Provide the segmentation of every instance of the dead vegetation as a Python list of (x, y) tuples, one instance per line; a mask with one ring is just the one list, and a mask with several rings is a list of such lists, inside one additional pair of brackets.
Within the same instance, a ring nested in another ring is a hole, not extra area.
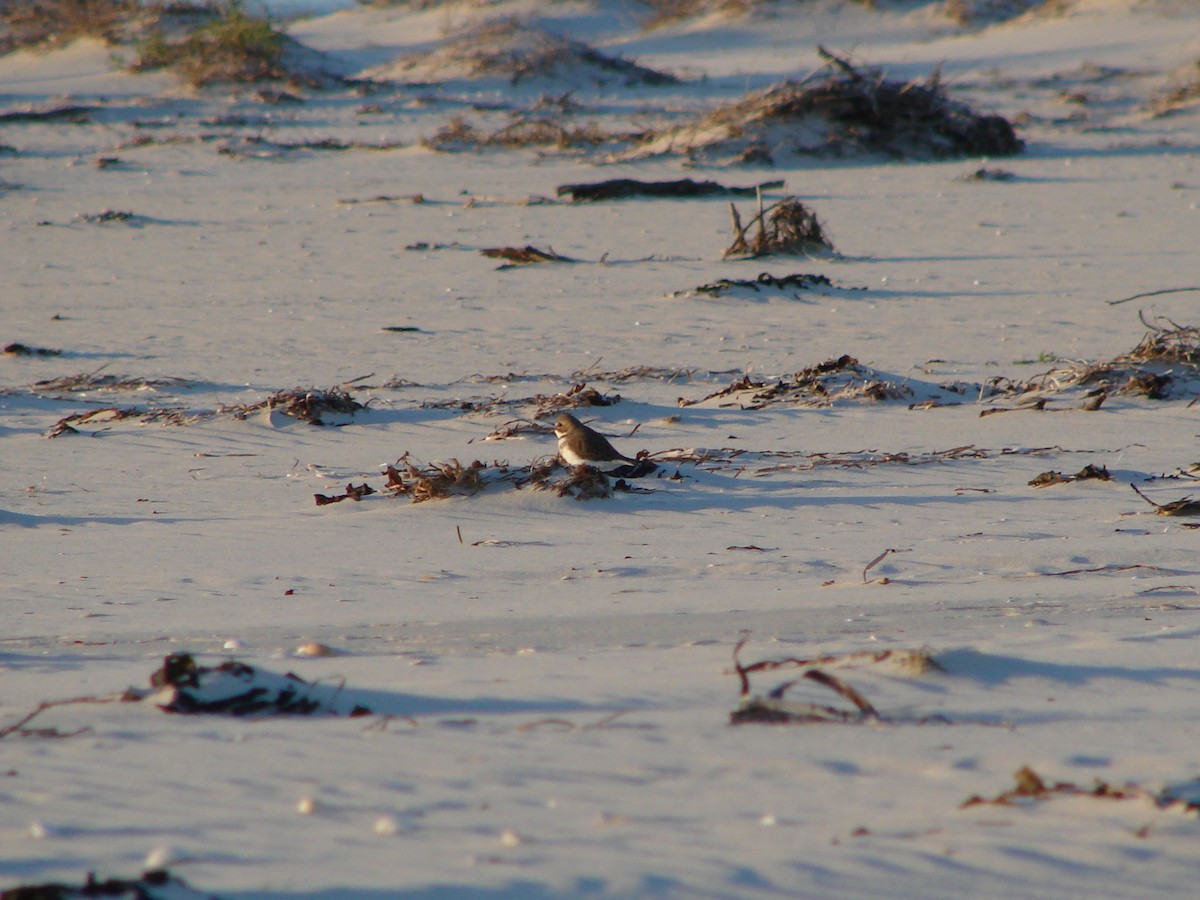
[(177, 15), (161, 15), (135, 44), (136, 57), (130, 65), (132, 71), (139, 72), (169, 69), (177, 72), (189, 83), (197, 87), (217, 82), (249, 82), (288, 79), (292, 74), (284, 65), (285, 37), (265, 18), (249, 15), (238, 2), (207, 9), (207, 16), (190, 9), (188, 19), (182, 22)]
[[(22, 109), (8, 110), (0, 114), (0, 124), (11, 124), (37, 122), (56, 122), (79, 123), (87, 122), (97, 107), (73, 104), (57, 104), (46, 107), (36, 106), (28, 106)], [(16, 149), (7, 145), (0, 145), (0, 155), (16, 154)]]
[(26, 48), (51, 49), (64, 45), (80, 37), (94, 37), (111, 44), (119, 41), (126, 32), (128, 22), (145, 12), (140, 0), (6, 0), (0, 4), (0, 54)]
[(133, 420), (141, 424), (188, 425), (207, 417), (204, 413), (194, 413), (183, 407), (165, 407), (147, 409), (132, 407), (125, 408), (113, 407), (103, 407), (69, 415), (60, 419), (42, 435), (51, 438), (82, 433), (74, 426), (89, 425), (94, 426), (103, 425), (124, 420)]
[(777, 156), (811, 155), (841, 157), (869, 154), (905, 159), (934, 159), (969, 156), (1013, 156), (1024, 146), (1007, 120), (1000, 116), (980, 114), (944, 93), (937, 70), (922, 82), (892, 82), (878, 69), (859, 68), (821, 48), (827, 69), (801, 81), (785, 81), (718, 108), (690, 123), (655, 134), (619, 158), (637, 158), (668, 153), (683, 154), (698, 162), (728, 161), (771, 164)]
[(493, 131), (484, 131), (461, 117), (455, 117), (429, 137), (421, 140), (423, 146), (443, 152), (454, 152), (485, 149), (516, 149), (534, 147), (548, 147), (558, 150), (591, 149), (608, 144), (626, 144), (641, 137), (641, 133), (622, 134), (605, 132), (594, 124), (570, 125), (551, 117), (518, 114), (514, 121)]
[(377, 492), (366, 483), (356, 486), (351, 482), (347, 486), (343, 494), (330, 496), (318, 493), (313, 495), (317, 506), (323, 506), (343, 501), (349, 499), (359, 501), (364, 497)]
[(320, 138), (292, 141), (285, 141), (268, 138), (260, 134), (247, 134), (222, 139), (217, 151), (218, 155), (238, 159), (272, 159), (285, 158), (293, 154), (304, 151), (327, 152), (368, 151), (388, 151), (402, 148), (407, 145), (400, 141), (376, 141), (344, 140), (333, 138)]
[(405, 453), (394, 463), (383, 467), (384, 483), (378, 491), (364, 483), (358, 487), (350, 483), (342, 496), (313, 495), (317, 506), (325, 506), (349, 499), (357, 501), (374, 494), (406, 498), (413, 503), (476, 495), (498, 485), (506, 485), (512, 488), (551, 492), (557, 496), (585, 500), (607, 498), (617, 491), (629, 493), (648, 493), (650, 489), (634, 486), (624, 479), (640, 478), (653, 473), (659, 467), (643, 457), (626, 472), (611, 476), (592, 466), (565, 466), (555, 457), (542, 457), (527, 465), (512, 465), (505, 461), (493, 460), (489, 465), (477, 459), (465, 465), (457, 459), (421, 463)]
[(996, 182), (1001, 183), (1015, 181), (1016, 174), (1008, 170), (986, 167), (982, 167), (959, 177), (958, 180), (966, 182)]
[(512, 470), (502, 463), (494, 463), (490, 470), (477, 460), (464, 467), (457, 459), (421, 465), (414, 463), (406, 452), (394, 465), (388, 465), (385, 469), (386, 482), (385, 489), (393, 495), (409, 497), (414, 504), (433, 499), (443, 499), (453, 496), (470, 496), (482, 490), (490, 483), (506, 480)]
[[(258, 411), (276, 411), (318, 427), (329, 423), (322, 417), (331, 414), (350, 416), (367, 407), (354, 399), (345, 388), (340, 386), (325, 390), (298, 388), (276, 392), (261, 402), (204, 410), (198, 410), (180, 406), (150, 407), (101, 407), (71, 414), (59, 420), (43, 435), (50, 438), (79, 433), (78, 425), (95, 425), (132, 420), (140, 424), (189, 425), (221, 415), (230, 415), (242, 421)], [(166, 388), (187, 388), (195, 385), (183, 379), (161, 378), (135, 378), (100, 374), (98, 370), (94, 372), (34, 383), (31, 389), (34, 394), (44, 395), (103, 392), (132, 392), (153, 391)]]
[(1163, 319), (1156, 323), (1145, 323), (1150, 329), (1140, 342), (1125, 358), (1135, 362), (1146, 362), (1153, 361), (1192, 366), (1200, 366), (1200, 329), (1188, 326), (1182, 326), (1169, 320)]
[(30, 387), (34, 394), (76, 393), (101, 391), (115, 393), (191, 387), (194, 383), (185, 379), (169, 377), (158, 377), (154, 378), (101, 374), (105, 366), (91, 372), (38, 381)]
[(171, 874), (167, 869), (147, 869), (138, 879), (111, 878), (99, 879), (90, 871), (81, 885), (52, 882), (14, 887), (0, 891), (0, 900), (83, 900), (87, 898), (113, 898), (117, 900), (156, 900), (170, 898), (181, 900), (188, 898), (200, 899), (209, 896), (192, 889), (183, 879)]
[(419, 465), (405, 454), (393, 465), (385, 467), (385, 490), (394, 496), (405, 496), (415, 503), (458, 496), (472, 496), (495, 484), (507, 484), (517, 489), (528, 488), (539, 491), (549, 491), (560, 497), (572, 497), (578, 500), (610, 498), (614, 490), (633, 492), (637, 491), (621, 479), (614, 485), (607, 475), (592, 466), (566, 467), (553, 458), (540, 460), (526, 466), (512, 466), (504, 462), (494, 462), (489, 466), (477, 460), (465, 466), (457, 460)]
[(1058, 446), (1046, 447), (990, 449), (969, 444), (941, 450), (918, 453), (865, 450), (814, 453), (782, 450), (752, 451), (739, 448), (682, 448), (659, 451), (652, 456), (663, 463), (691, 463), (707, 471), (734, 471), (735, 476), (761, 477), (784, 472), (805, 472), (827, 467), (847, 469), (868, 469), (888, 465), (911, 466), (937, 465), (966, 460), (983, 460), (1013, 455), (1041, 457), (1067, 451)]
[[(492, 415), (519, 410), (526, 411), (528, 419), (544, 419), (554, 417), (562, 412), (585, 407), (601, 407), (614, 405), (622, 400), (619, 394), (604, 394), (582, 381), (574, 384), (568, 390), (552, 394), (538, 393), (528, 397), (517, 398), (497, 397), (475, 400), (458, 399), (443, 401), (426, 401), (421, 403), (421, 408), (452, 409), (466, 412)], [(537, 426), (536, 430), (542, 433), (551, 431), (550, 426)]]
[(910, 398), (914, 391), (907, 385), (881, 377), (879, 373), (861, 365), (854, 357), (842, 355), (775, 380), (760, 380), (746, 373), (726, 387), (697, 400), (679, 400), (679, 406), (690, 406), (727, 397), (732, 398), (719, 406), (756, 410), (783, 403), (812, 407), (828, 406), (839, 401), (863, 399), (874, 401), (901, 400)]
[(332, 413), (351, 416), (356, 412), (366, 408), (364, 404), (357, 402), (343, 386), (320, 390), (313, 388), (297, 388), (277, 392), (260, 403), (236, 407), (232, 410), (236, 418), (243, 419), (252, 413), (263, 410), (278, 410), (286, 415), (316, 426), (322, 426), (326, 424), (321, 416)]
[(197, 88), (220, 81), (245, 83), (273, 80), (316, 86), (331, 80), (315, 63), (316, 55), (285, 36), (267, 17), (250, 14), (242, 0), (195, 2), (182, 0), (27, 0), (0, 4), (0, 53), (24, 47), (54, 48), (81, 37), (94, 37), (121, 48), (116, 57), (132, 54), (126, 65), (133, 73), (169, 69)]
[[(738, 657), (749, 638), (741, 638), (733, 650), (734, 670), (740, 681), (740, 700), (730, 716), (730, 724), (808, 724), (833, 722), (856, 724), (869, 723), (890, 723), (896, 720), (883, 716), (854, 686), (824, 670), (832, 665), (845, 666), (889, 664), (910, 677), (942, 670), (927, 648), (911, 651), (887, 651), (805, 659), (794, 657), (764, 660), (745, 666)], [(815, 684), (833, 691), (849, 703), (847, 707), (786, 699), (787, 692), (802, 683)], [(801, 669), (800, 677), (781, 683), (765, 695), (751, 693), (750, 675), (758, 672)], [(914, 720), (914, 724), (947, 723), (941, 716)]]
[(29, 345), (19, 342), (14, 342), (4, 346), (2, 353), (5, 355), (12, 356), (27, 356), (48, 357), (61, 356), (64, 352), (60, 349), (56, 349), (40, 347)]
[(582, 42), (562, 37), (512, 17), (487, 22), (462, 32), (431, 51), (403, 58), (369, 73), (373, 78), (430, 81), (443, 81), (451, 79), (502, 79), (514, 86), (531, 80), (568, 78), (592, 85), (654, 86), (678, 83), (675, 77), (600, 52)]
[(730, 204), (734, 240), (724, 252), (723, 257), (754, 258), (770, 255), (800, 255), (811, 256), (833, 252), (833, 247), (815, 213), (795, 197), (786, 197), (766, 208), (762, 208), (760, 195), (759, 212), (743, 227), (736, 205)]
[(489, 248), (482, 249), (480, 253), (486, 257), (504, 260), (506, 262), (497, 269), (502, 270), (518, 266), (523, 266), (542, 263), (571, 263), (579, 261), (559, 254), (551, 248), (544, 251), (529, 245), (522, 248), (509, 247)]
[(1088, 480), (1113, 481), (1112, 476), (1104, 465), (1098, 466), (1090, 463), (1073, 475), (1064, 475), (1057, 471), (1048, 471), (1040, 474), (1027, 483), (1031, 486), (1041, 488), (1056, 485)]
[(1092, 788), (1084, 788), (1070, 782), (1055, 782), (1050, 785), (1028, 766), (1024, 766), (1014, 774), (1015, 787), (987, 800), (979, 795), (973, 795), (961, 804), (961, 809), (981, 805), (1008, 806), (1019, 806), (1049, 799), (1054, 796), (1083, 796), (1118, 800), (1148, 798), (1159, 800), (1143, 788), (1130, 784), (1118, 788), (1097, 778)]
[(107, 208), (98, 213), (92, 214), (78, 214), (75, 220), (90, 224), (104, 224), (112, 222), (131, 222), (139, 217), (133, 212), (108, 209)]
[(782, 82), (722, 106), (688, 124), (657, 133), (617, 158), (637, 158), (667, 154), (682, 154), (697, 162), (773, 163), (776, 156), (847, 156), (870, 155), (921, 160), (967, 156), (1011, 156), (1021, 151), (1022, 143), (1007, 120), (997, 115), (983, 115), (946, 95), (936, 71), (922, 82), (895, 83), (873, 68), (860, 68), (821, 48), (827, 70), (796, 82)]
[(1200, 501), (1193, 500), (1190, 496), (1164, 504), (1160, 504), (1152, 500), (1140, 491), (1136, 485), (1129, 485), (1139, 497), (1155, 508), (1156, 514), (1166, 516), (1200, 516)]
[[(290, 672), (282, 675), (264, 671), (235, 660), (227, 660), (214, 667), (201, 666), (190, 653), (166, 655), (162, 667), (151, 674), (150, 683), (155, 692), (149, 695), (164, 712), (187, 714), (215, 714), (239, 716), (335, 714), (341, 686), (333, 687), (316, 682), (309, 682)], [(370, 715), (372, 710), (355, 704), (346, 714), (352, 717)]]
[(1141, 320), (1148, 330), (1132, 350), (1109, 361), (1094, 363), (1078, 363), (1052, 370), (1030, 384), (1029, 389), (1046, 393), (1077, 387), (1085, 387), (1104, 394), (1142, 396), (1154, 400), (1168, 400), (1183, 395), (1194, 395), (1200, 375), (1200, 328), (1180, 325), (1168, 319), (1159, 319), (1150, 323), (1143, 316)]
[(1180, 69), (1174, 78), (1175, 84), (1151, 102), (1150, 110), (1154, 116), (1171, 115), (1200, 101), (1200, 59)]
[(835, 287), (834, 283), (826, 276), (818, 274), (796, 273), (783, 276), (774, 276), (769, 273), (763, 272), (753, 279), (721, 279), (683, 291), (672, 292), (669, 296), (690, 296), (703, 295), (715, 298), (748, 293), (755, 294), (777, 292), (791, 292), (793, 297), (798, 292)]
[(726, 186), (712, 181), (698, 182), (690, 178), (670, 181), (647, 182), (635, 179), (621, 178), (594, 183), (558, 185), (556, 195), (560, 197), (569, 194), (573, 202), (595, 202), (636, 197), (655, 198), (690, 198), (720, 196), (754, 196), (764, 190), (783, 187), (784, 181), (765, 182), (753, 187)]

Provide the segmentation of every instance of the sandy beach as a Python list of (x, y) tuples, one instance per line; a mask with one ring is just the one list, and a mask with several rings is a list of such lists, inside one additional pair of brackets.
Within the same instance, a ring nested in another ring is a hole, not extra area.
[[(659, 9), (615, 0), (320, 6), (285, 20), (287, 77), (195, 87), (173, 70), (129, 72), (131, 46), (91, 37), (0, 55), (0, 574), (0, 890), (125, 878), (129, 896), (377, 900), (386, 897), (1188, 897), (1194, 892), (1200, 800), (1195, 641), (1200, 634), (1200, 448), (1200, 6), (1180, 0), (747, 4), (658, 19)], [(607, 478), (557, 464), (554, 419), (568, 411), (654, 471)], [(733, 209), (744, 227), (792, 197), (818, 218), (825, 239), (756, 255), (734, 251)], [(584, 200), (563, 188), (612, 181), (714, 183), (708, 194)], [(835, 116), (845, 88), (899, 111), (886, 129)], [(975, 153), (1000, 119), (1013, 130), (1016, 153)]]

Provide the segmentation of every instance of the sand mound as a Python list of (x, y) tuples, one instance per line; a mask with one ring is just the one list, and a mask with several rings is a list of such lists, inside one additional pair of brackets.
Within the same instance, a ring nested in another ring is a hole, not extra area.
[(366, 73), (369, 77), (382, 80), (431, 81), (502, 79), (512, 84), (541, 79), (569, 79), (572, 83), (602, 85), (611, 84), (628, 86), (672, 84), (678, 81), (673, 76), (640, 66), (629, 61), (606, 55), (579, 41), (567, 39), (512, 18), (489, 22), (457, 35), (432, 51), (404, 57)]
[(1009, 122), (1000, 116), (980, 114), (944, 95), (935, 72), (924, 83), (887, 81), (877, 69), (859, 69), (823, 51), (833, 68), (825, 75), (801, 82), (785, 81), (718, 108), (695, 121), (657, 134), (621, 157), (629, 159), (675, 153), (706, 162), (728, 161), (770, 163), (781, 157), (801, 155), (839, 156), (880, 155), (898, 158), (931, 159), (964, 156), (1007, 156), (1019, 152), (1023, 146)]

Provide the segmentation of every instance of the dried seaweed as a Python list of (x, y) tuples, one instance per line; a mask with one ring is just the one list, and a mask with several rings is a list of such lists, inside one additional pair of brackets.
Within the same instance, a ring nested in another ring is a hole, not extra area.
[(133, 407), (122, 408), (114, 407), (104, 407), (70, 415), (59, 420), (43, 434), (48, 438), (54, 438), (66, 434), (75, 434), (80, 433), (74, 425), (106, 423), (132, 419), (144, 424), (155, 423), (177, 425), (190, 424), (212, 414), (194, 413), (183, 407), (152, 408), (148, 409)]
[(1156, 514), (1166, 516), (1200, 516), (1200, 501), (1192, 500), (1190, 496), (1164, 504), (1156, 503), (1140, 491), (1136, 486), (1131, 484), (1130, 486), (1138, 496), (1155, 508)]
[(1144, 789), (1132, 784), (1117, 787), (1098, 779), (1091, 788), (1084, 788), (1070, 782), (1046, 783), (1030, 766), (1024, 766), (1014, 774), (1015, 787), (987, 800), (979, 795), (973, 795), (961, 804), (960, 809), (980, 805), (1015, 806), (1046, 800), (1056, 795), (1083, 796), (1119, 800), (1144, 798), (1150, 796)]
[(33, 356), (48, 357), (61, 356), (64, 352), (60, 349), (52, 349), (33, 346), (18, 342), (13, 342), (3, 347), (2, 351), (5, 355), (14, 356)]
[[(154, 698), (165, 712), (188, 714), (224, 714), (237, 716), (284, 715), (310, 715), (316, 713), (332, 713), (340, 687), (332, 692), (332, 697), (321, 697), (314, 693), (320, 682), (309, 682), (290, 672), (280, 676), (235, 660), (227, 660), (214, 667), (203, 667), (188, 653), (166, 655), (162, 666), (150, 676), (150, 685), (159, 691)], [(357, 704), (348, 712), (350, 716), (370, 715), (370, 710)]]
[(739, 378), (726, 387), (697, 400), (679, 400), (679, 406), (690, 406), (721, 398), (749, 393), (748, 398), (721, 404), (755, 410), (781, 403), (792, 403), (809, 406), (827, 406), (836, 401), (863, 398), (875, 401), (906, 399), (912, 395), (912, 390), (905, 385), (879, 378), (876, 372), (860, 365), (856, 359), (848, 355), (842, 355), (799, 371), (791, 376), (772, 381), (758, 380), (747, 374)]
[(100, 212), (93, 214), (80, 214), (76, 216), (76, 220), (92, 224), (100, 224), (112, 222), (127, 222), (139, 218), (135, 213), (124, 211), (120, 211), (109, 209), (105, 209)]
[(88, 898), (112, 898), (116, 900), (157, 900), (170, 897), (174, 900), (190, 897), (214, 899), (209, 895), (195, 891), (182, 879), (163, 869), (148, 869), (137, 879), (108, 878), (101, 880), (89, 871), (83, 884), (77, 885), (55, 882), (14, 887), (0, 891), (0, 900), (84, 900)]
[(487, 248), (480, 250), (481, 254), (486, 257), (506, 260), (506, 263), (498, 268), (502, 270), (518, 266), (552, 262), (559, 263), (566, 263), (577, 262), (577, 260), (557, 254), (551, 247), (547, 252), (528, 245), (522, 248), (509, 247)]
[(1155, 361), (1194, 366), (1200, 365), (1200, 328), (1179, 325), (1168, 320), (1162, 320), (1167, 324), (1147, 323), (1150, 329), (1140, 342), (1123, 359), (1140, 362)]
[[(942, 669), (926, 648), (915, 651), (889, 651), (813, 659), (787, 658), (761, 661), (747, 665), (740, 663), (739, 654), (749, 639), (744, 636), (735, 646), (733, 653), (734, 669), (740, 684), (740, 701), (730, 715), (730, 724), (805, 724), (834, 722), (859, 724), (867, 722), (888, 723), (893, 721), (885, 717), (853, 686), (816, 666), (832, 664), (878, 663), (890, 660), (901, 665), (903, 670), (915, 675)], [(803, 680), (811, 682), (832, 690), (850, 703), (849, 708), (786, 700), (786, 693)], [(756, 672), (777, 670), (795, 667), (804, 670), (799, 678), (784, 682), (765, 695), (751, 694), (750, 675)], [(942, 716), (916, 720), (916, 724), (944, 723)]]
[[(518, 489), (527, 487), (533, 490), (554, 492), (557, 496), (584, 500), (610, 497), (614, 491), (645, 492), (619, 480), (614, 484), (605, 473), (591, 466), (564, 467), (556, 458), (546, 458), (525, 466), (513, 466), (503, 462), (494, 462), (489, 466), (477, 460), (466, 466), (455, 460), (418, 465), (405, 454), (395, 465), (385, 466), (386, 491), (395, 496), (407, 496), (414, 503), (457, 496), (471, 496), (495, 484), (509, 484)], [(643, 474), (657, 468), (650, 463)], [(625, 474), (624, 477), (641, 477), (637, 474)]]
[[(887, 548), (871, 560), (864, 568), (862, 574), (862, 579), (864, 584), (868, 583), (867, 573), (875, 566), (891, 555), (902, 553), (912, 552), (912, 548)], [(878, 580), (885, 584), (889, 583), (889, 579), (883, 578)]]
[[(0, 124), (10, 124), (55, 121), (59, 120), (74, 123), (82, 123), (88, 121), (91, 113), (95, 111), (98, 107), (75, 105), (64, 105), (38, 109), (33, 107), (0, 112)], [(3, 48), (3, 42), (0, 40), (0, 52), (6, 52)]]
[(567, 477), (550, 477), (557, 469), (548, 466), (534, 467), (527, 483), (535, 490), (549, 490), (559, 497), (571, 496), (578, 500), (603, 499), (613, 496), (614, 487), (607, 474), (592, 466), (582, 465), (567, 468)]
[(357, 150), (386, 151), (405, 148), (407, 144), (400, 141), (379, 141), (373, 142), (357, 140), (346, 141), (331, 137), (289, 141), (274, 140), (260, 135), (243, 135), (233, 139), (228, 139), (217, 150), (218, 155), (242, 159), (271, 159), (298, 151), (317, 151), (340, 152)]
[[(922, 647), (915, 650), (895, 650), (863, 651), (805, 658), (795, 657), (764, 660), (748, 665), (739, 665), (736, 656), (748, 641), (743, 638), (735, 649), (735, 670), (740, 676), (747, 676), (754, 673), (796, 668), (843, 668), (864, 665), (885, 665), (906, 675), (921, 675), (945, 670), (938, 662), (930, 648)], [(743, 686), (743, 693), (748, 693), (749, 683), (747, 678)]]
[(96, 391), (117, 392), (155, 390), (162, 388), (182, 388), (190, 386), (194, 383), (182, 378), (164, 377), (152, 378), (100, 374), (104, 367), (91, 372), (35, 382), (30, 388), (34, 393), (41, 394), (64, 392), (92, 392)]
[(1133, 349), (1106, 362), (1074, 364), (1045, 373), (1036, 384), (1031, 382), (1030, 389), (1047, 390), (1061, 390), (1078, 386), (1087, 386), (1106, 395), (1128, 395), (1143, 396), (1153, 400), (1168, 400), (1185, 391), (1194, 391), (1200, 376), (1200, 328), (1180, 325), (1167, 319), (1150, 322), (1143, 317), (1142, 321), (1148, 330)]
[[(555, 416), (563, 411), (584, 407), (599, 407), (610, 406), (621, 401), (620, 394), (604, 394), (582, 382), (578, 382), (566, 391), (548, 395), (539, 393), (528, 397), (517, 398), (493, 397), (481, 400), (465, 400), (460, 398), (444, 401), (424, 401), (421, 408), (453, 409), (471, 413), (490, 414), (526, 408), (530, 413), (529, 418), (540, 419)], [(524, 430), (548, 432), (549, 427), (537, 426)]]
[(236, 419), (244, 419), (252, 412), (262, 410), (278, 410), (289, 416), (316, 426), (326, 425), (321, 415), (331, 413), (349, 415), (366, 408), (364, 404), (360, 404), (341, 386), (321, 390), (310, 388), (297, 388), (277, 392), (260, 403), (236, 407), (233, 411)]
[(779, 291), (792, 290), (804, 291), (822, 287), (834, 287), (833, 282), (826, 276), (818, 274), (795, 273), (783, 276), (774, 276), (764, 271), (753, 279), (722, 279), (701, 285), (686, 291), (674, 292), (671, 296), (678, 296), (682, 294), (702, 294), (717, 298), (738, 290), (747, 290), (758, 293), (766, 289)]
[(678, 152), (700, 161), (729, 160), (770, 164), (777, 153), (831, 156), (882, 154), (897, 158), (930, 159), (965, 156), (1007, 156), (1019, 153), (1023, 145), (1007, 120), (1000, 116), (980, 114), (945, 95), (938, 70), (923, 81), (900, 82), (889, 80), (877, 69), (857, 67), (819, 47), (828, 67), (825, 73), (799, 82), (785, 81), (720, 107), (688, 124), (655, 134), (622, 157), (631, 158)]
[(342, 495), (330, 496), (318, 493), (314, 494), (316, 505), (321, 506), (339, 502), (348, 499), (359, 501), (364, 497), (377, 492), (365, 483), (356, 487), (353, 483), (349, 483)]
[(1009, 182), (1015, 180), (1016, 176), (1013, 172), (1001, 169), (982, 167), (970, 173), (960, 176), (958, 180), (972, 182)]
[(1178, 68), (1174, 76), (1172, 86), (1164, 91), (1148, 105), (1152, 114), (1159, 117), (1173, 114), (1200, 101), (1200, 60), (1194, 60)]
[[(962, 460), (982, 460), (1000, 456), (1045, 456), (1068, 451), (1058, 446), (990, 449), (970, 444), (942, 450), (918, 453), (865, 450), (808, 453), (800, 451), (751, 451), (741, 448), (678, 448), (659, 451), (650, 455), (661, 462), (693, 463), (711, 472), (734, 468), (737, 474), (745, 473), (758, 477), (780, 472), (805, 472), (827, 467), (850, 469), (867, 469), (888, 465), (916, 466), (933, 465)], [(774, 459), (787, 460), (769, 465), (760, 464)]]
[(522, 117), (494, 131), (484, 131), (460, 117), (455, 117), (429, 137), (421, 140), (422, 145), (444, 152), (489, 148), (502, 149), (549, 146), (561, 150), (576, 148), (592, 148), (606, 144), (626, 144), (641, 137), (643, 133), (606, 133), (593, 124), (579, 126), (567, 125), (548, 117)]
[(56, 728), (28, 728), (30, 722), (47, 710), (62, 706), (80, 704), (110, 703), (125, 699), (123, 695), (112, 696), (84, 696), (52, 701), (42, 701), (36, 708), (22, 716), (15, 722), (0, 728), (0, 740), (13, 736), (25, 738), (70, 738), (89, 732), (91, 729), (85, 726), (68, 732), (63, 732)]
[(761, 210), (743, 227), (737, 208), (731, 202), (730, 207), (734, 235), (732, 243), (724, 251), (723, 258), (737, 257), (754, 258), (770, 255), (793, 254), (805, 255), (826, 254), (833, 251), (833, 247), (815, 213), (795, 197), (786, 197), (771, 206)]
[(395, 495), (408, 495), (413, 503), (459, 495), (469, 496), (482, 490), (490, 483), (505, 480), (510, 470), (502, 464), (496, 463), (489, 472), (478, 459), (465, 467), (456, 458), (446, 462), (436, 462), (423, 466), (415, 465), (406, 453), (396, 462), (401, 468), (391, 465), (385, 466), (386, 490)]
[(1078, 481), (1091, 480), (1112, 481), (1112, 476), (1104, 465), (1098, 466), (1089, 463), (1078, 472), (1072, 475), (1065, 475), (1056, 471), (1043, 472), (1027, 483), (1031, 486), (1038, 488)]
[(787, 690), (799, 683), (799, 679), (779, 685), (766, 696), (755, 695), (743, 696), (730, 715), (730, 724), (804, 724), (828, 722), (859, 723), (867, 721), (881, 721), (878, 711), (849, 684), (819, 669), (808, 669), (801, 677), (829, 688), (853, 704), (853, 709), (785, 700)]
[(359, 500), (371, 494), (381, 493), (386, 496), (405, 497), (414, 503), (475, 495), (494, 485), (509, 485), (513, 488), (552, 492), (558, 496), (582, 500), (611, 497), (614, 492), (647, 493), (651, 490), (631, 484), (624, 479), (638, 479), (654, 473), (659, 467), (644, 456), (629, 466), (607, 474), (592, 466), (565, 466), (555, 457), (543, 457), (528, 465), (516, 466), (497, 460), (487, 465), (478, 459), (465, 465), (456, 459), (422, 464), (406, 454), (383, 468), (384, 483), (379, 492), (364, 484), (356, 487), (351, 483), (343, 496), (314, 495), (317, 506), (323, 506), (349, 499)]

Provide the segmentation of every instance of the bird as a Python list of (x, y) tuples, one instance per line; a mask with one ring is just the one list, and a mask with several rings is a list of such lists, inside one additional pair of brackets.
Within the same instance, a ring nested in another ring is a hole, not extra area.
[(554, 431), (558, 439), (558, 453), (563, 462), (571, 466), (588, 465), (607, 470), (630, 464), (636, 465), (639, 461), (619, 453), (605, 437), (582, 423), (569, 413), (562, 413), (555, 422)]

